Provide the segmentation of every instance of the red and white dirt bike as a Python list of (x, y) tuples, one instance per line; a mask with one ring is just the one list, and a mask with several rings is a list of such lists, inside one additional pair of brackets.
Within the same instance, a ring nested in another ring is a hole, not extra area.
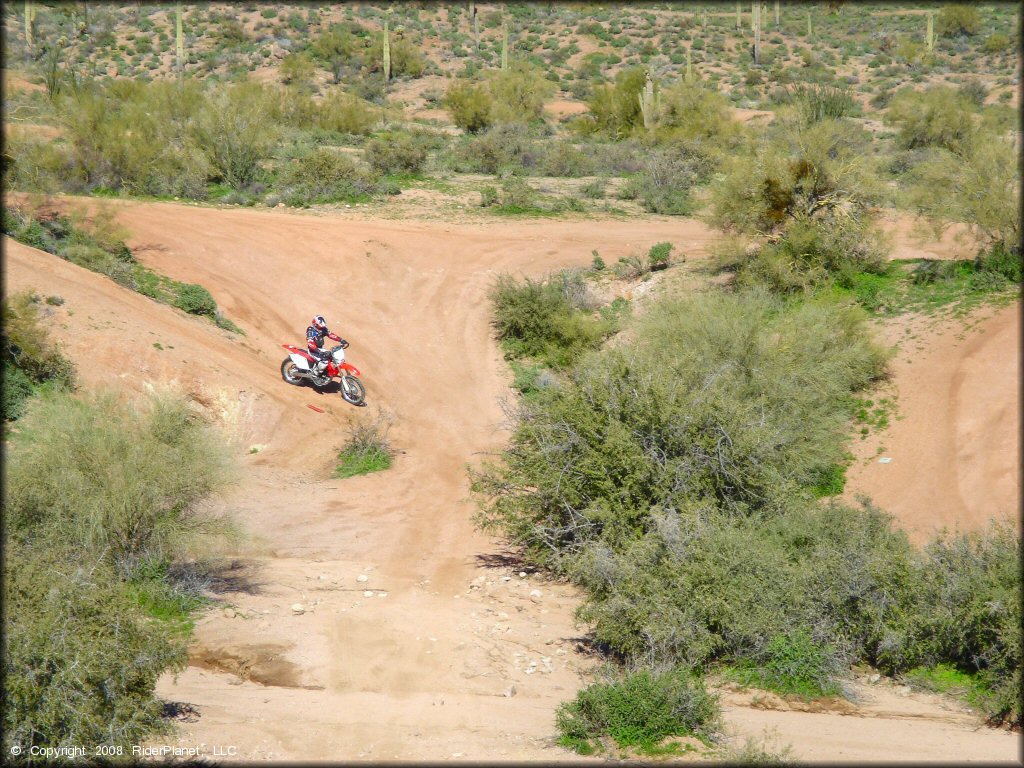
[(336, 377), (340, 377), (340, 391), (343, 399), (354, 405), (362, 405), (365, 399), (365, 387), (359, 379), (360, 372), (356, 367), (345, 361), (344, 349), (349, 345), (345, 342), (330, 349), (327, 367), (319, 373), (315, 368), (318, 361), (305, 351), (292, 345), (281, 345), (289, 352), (289, 356), (281, 364), (282, 379), (290, 384), (301, 386), (306, 380), (318, 387), (323, 387)]

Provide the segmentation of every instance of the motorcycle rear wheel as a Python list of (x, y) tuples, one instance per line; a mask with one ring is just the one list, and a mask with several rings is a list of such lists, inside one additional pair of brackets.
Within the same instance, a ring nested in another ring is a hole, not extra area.
[(354, 405), (361, 405), (365, 399), (365, 387), (358, 378), (350, 375), (346, 375), (341, 378), (340, 391), (344, 400)]

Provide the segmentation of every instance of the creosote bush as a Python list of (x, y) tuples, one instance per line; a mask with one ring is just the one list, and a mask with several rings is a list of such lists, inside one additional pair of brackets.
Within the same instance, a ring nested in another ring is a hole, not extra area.
[(597, 682), (580, 691), (574, 700), (564, 704), (558, 710), (556, 724), (561, 733), (560, 744), (587, 755), (599, 747), (601, 738), (608, 737), (620, 748), (635, 747), (650, 751), (670, 736), (696, 736), (707, 742), (716, 735), (720, 725), (720, 709), (716, 697), (706, 691), (703, 682), (684, 669), (678, 668), (658, 673), (645, 670), (617, 676), (606, 682)]
[(335, 478), (345, 478), (387, 469), (391, 466), (393, 454), (388, 435), (393, 419), (390, 414), (382, 411), (372, 420), (362, 420), (351, 425), (346, 443), (338, 456), (338, 462), (334, 474)]
[(4, 642), (4, 750), (83, 744), (129, 747), (166, 730), (162, 704), (153, 691), (161, 673), (183, 669), (188, 655), (178, 628), (195, 600), (180, 602), (185, 591), (169, 581), (171, 568), (194, 555), (204, 534), (232, 535), (231, 523), (199, 514), (196, 504), (225, 478), (225, 455), (218, 441), (196, 418), (182, 398), (155, 394), (148, 403), (123, 403), (111, 394), (79, 399), (61, 391), (34, 398), (9, 443), (4, 492), (4, 602), (7, 612)]
[(611, 324), (603, 317), (594, 317), (588, 312), (573, 306), (563, 280), (553, 279), (537, 282), (526, 277), (521, 284), (509, 275), (500, 275), (491, 290), (490, 297), (494, 307), (494, 327), (509, 355), (533, 357), (552, 367), (565, 367), (586, 351), (595, 348), (612, 330)]
[(194, 504), (224, 480), (225, 461), (215, 439), (181, 399), (155, 395), (144, 409), (131, 410), (108, 393), (90, 400), (54, 395), (34, 402), (19, 423), (19, 433), (8, 457), (6, 499), (6, 514), (13, 538), (71, 540), (92, 552), (101, 553), (118, 569), (129, 574), (139, 561), (173, 559), (185, 539), (206, 531), (207, 519), (194, 513)]
[(42, 388), (57, 389), (71, 389), (75, 386), (76, 375), (74, 366), (50, 337), (48, 329), (44, 322), (38, 296), (30, 292), (22, 292), (4, 299), (2, 306), (2, 334), (0, 338), (4, 377), (3, 398), (3, 421), (16, 419), (23, 414), (29, 397)]

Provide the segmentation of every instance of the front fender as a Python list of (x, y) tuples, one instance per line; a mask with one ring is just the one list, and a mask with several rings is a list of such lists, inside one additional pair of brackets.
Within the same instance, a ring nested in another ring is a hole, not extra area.
[(340, 370), (347, 371), (358, 377), (361, 375), (360, 371), (354, 366), (347, 362), (345, 362), (340, 365)]

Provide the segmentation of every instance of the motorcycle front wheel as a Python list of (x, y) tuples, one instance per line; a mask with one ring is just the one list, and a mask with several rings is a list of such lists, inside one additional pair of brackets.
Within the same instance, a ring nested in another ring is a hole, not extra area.
[(340, 389), (341, 394), (344, 400), (354, 405), (361, 405), (365, 399), (365, 387), (358, 378), (350, 375), (346, 375), (341, 378)]
[(281, 368), (281, 373), (283, 380), (290, 384), (297, 385), (302, 385), (304, 380), (302, 376), (297, 375), (298, 368), (290, 358), (286, 358), (282, 363)]

